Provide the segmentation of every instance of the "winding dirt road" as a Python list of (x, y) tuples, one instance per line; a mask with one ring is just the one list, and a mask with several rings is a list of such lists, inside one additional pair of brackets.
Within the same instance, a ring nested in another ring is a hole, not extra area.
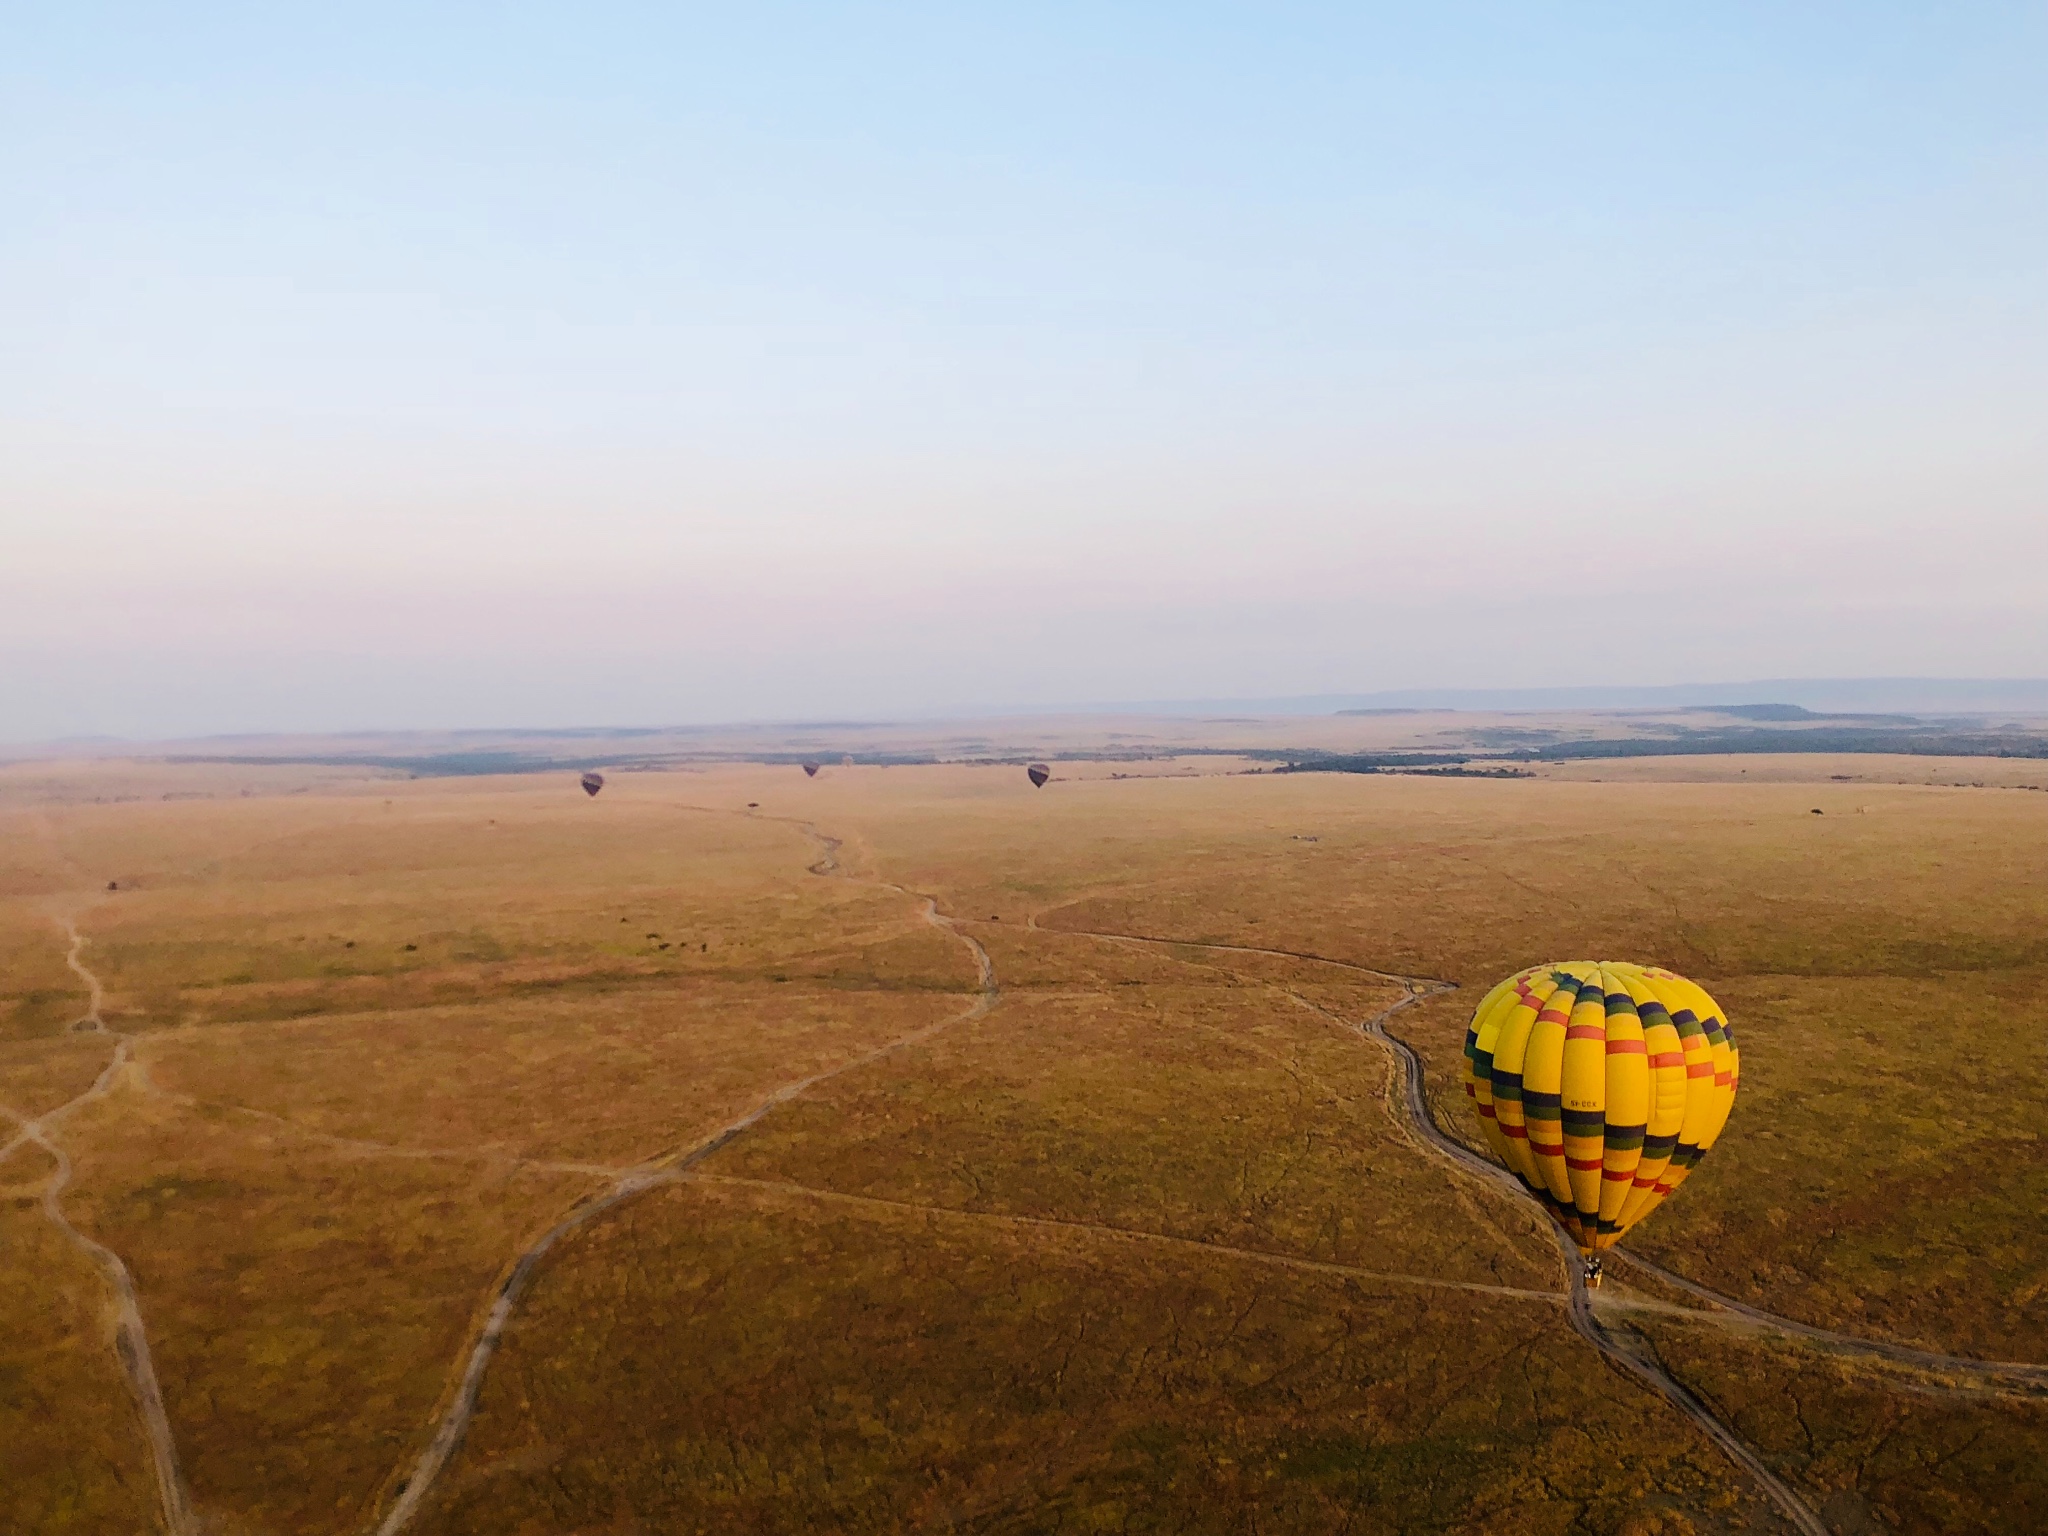
[[(1745, 1472), (1802, 1536), (1832, 1536), (1815, 1511), (1694, 1393), (1672, 1376), (1633, 1330), (1610, 1328), (1601, 1316), (1652, 1310), (1707, 1324), (1764, 1329), (1838, 1353), (1865, 1356), (1942, 1378), (2029, 1385), (2048, 1378), (2048, 1366), (1973, 1360), (1844, 1335), (1752, 1308), (1618, 1250), (1616, 1256), (1717, 1310), (1705, 1312), (1615, 1297), (1596, 1300), (1583, 1284), (1576, 1246), (1507, 1171), (1442, 1132), (1427, 1101), (1425, 1065), (1413, 1047), (1387, 1029), (1388, 1020), (1456, 984), (1395, 973), (1304, 951), (1098, 930), (1044, 926), (1032, 915), (1026, 929), (1080, 938), (1285, 958), (1331, 966), (1404, 988), (1405, 996), (1369, 1019), (1349, 1024), (1389, 1052), (1388, 1098), (1397, 1122), (1417, 1145), (1492, 1192), (1541, 1213), (1557, 1244), (1567, 1289), (1555, 1293), (1375, 1272), (1223, 1244), (1074, 1222), (1005, 1217), (854, 1196), (803, 1186), (696, 1173), (697, 1166), (780, 1104), (823, 1082), (860, 1068), (948, 1027), (986, 1014), (1001, 996), (989, 954), (964, 925), (939, 913), (935, 899), (882, 879), (864, 882), (924, 902), (923, 919), (968, 946), (976, 964), (981, 993), (972, 1006), (832, 1069), (783, 1086), (724, 1129), (694, 1145), (619, 1174), (610, 1190), (587, 1199), (518, 1255), (500, 1284), (430, 1443), (403, 1481), (395, 1484), (374, 1536), (399, 1536), (463, 1440), (490, 1360), (538, 1265), (561, 1237), (647, 1189), (693, 1179), (751, 1187), (816, 1200), (946, 1219), (988, 1220), (1203, 1251), (1244, 1261), (1329, 1272), (1385, 1283), (1444, 1286), (1563, 1306), (1575, 1331), (1617, 1371), (1656, 1392)], [(843, 842), (804, 820), (777, 817), (802, 831), (821, 850), (809, 873), (847, 878), (837, 858)], [(1333, 1017), (1328, 1009), (1290, 992), (1295, 1000)]]
[(1834, 1331), (1759, 1309), (1694, 1282), (1636, 1254), (1617, 1248), (1612, 1254), (1657, 1281), (1695, 1297), (1723, 1315), (1682, 1308), (1657, 1308), (1649, 1304), (1616, 1300), (1613, 1310), (1656, 1310), (1686, 1319), (1730, 1326), (1745, 1324), (1751, 1329), (1802, 1341), (1831, 1354), (1861, 1357), (1944, 1378), (1961, 1378), (1970, 1390), (2015, 1392), (2028, 1397), (2048, 1393), (2048, 1364), (1996, 1361), (1940, 1353)]
[[(1280, 955), (1333, 965), (1405, 986), (1408, 995), (1354, 1027), (1387, 1049), (1401, 1079), (1401, 1093), (1388, 1092), (1398, 1110), (1396, 1121), (1412, 1132), (1417, 1144), (1439, 1156), (1463, 1174), (1522, 1204), (1535, 1205), (1511, 1173), (1474, 1153), (1440, 1131), (1427, 1102), (1425, 1066), (1411, 1045), (1386, 1030), (1387, 1020), (1429, 998), (1455, 989), (1455, 983), (1400, 975), (1305, 953), (1221, 944), (1206, 944), (1096, 931), (1091, 936), (1167, 945)], [(1650, 1387), (1693, 1424), (1743, 1470), (1804, 1536), (1832, 1536), (1825, 1524), (1788, 1484), (1776, 1476), (1749, 1446), (1653, 1358), (1626, 1345), (1607, 1330), (1595, 1314), (1581, 1274), (1576, 1244), (1548, 1217), (1569, 1282), (1567, 1313), (1575, 1330), (1615, 1368)]]
[[(942, 1219), (991, 1221), (1210, 1253), (1233, 1260), (1337, 1274), (1376, 1282), (1478, 1292), (1563, 1307), (1573, 1327), (1614, 1369), (1656, 1392), (1723, 1451), (1804, 1536), (1831, 1536), (1818, 1515), (1691, 1391), (1671, 1375), (1645, 1341), (1619, 1321), (1631, 1312), (1655, 1313), (1707, 1325), (1765, 1331), (1824, 1350), (1925, 1374), (1954, 1389), (2036, 1392), (2048, 1390), (2048, 1365), (1977, 1360), (1842, 1334), (1754, 1308), (1618, 1249), (1613, 1256), (1706, 1305), (1705, 1311), (1616, 1296), (1595, 1298), (1582, 1284), (1575, 1243), (1543, 1213), (1556, 1241), (1567, 1288), (1550, 1292), (1386, 1273), (1236, 1246), (1085, 1223), (957, 1211), (793, 1185), (699, 1173), (698, 1166), (781, 1104), (923, 1041), (939, 1031), (986, 1015), (1002, 997), (990, 955), (966, 925), (940, 913), (935, 898), (878, 878), (849, 875), (839, 865), (842, 842), (804, 820), (774, 817), (800, 829), (820, 850), (810, 874), (854, 880), (922, 902), (921, 919), (961, 943), (974, 959), (979, 990), (972, 1004), (832, 1067), (777, 1087), (735, 1120), (702, 1139), (628, 1168), (575, 1165), (610, 1185), (580, 1201), (511, 1260), (490, 1294), (473, 1339), (459, 1357), (428, 1445), (386, 1487), (374, 1536), (396, 1536), (408, 1526), (464, 1441), (491, 1361), (544, 1260), (561, 1239), (645, 1191), (693, 1179), (751, 1187), (788, 1196)], [(152, 1361), (132, 1278), (120, 1258), (76, 1229), (61, 1210), (72, 1162), (54, 1132), (68, 1114), (109, 1092), (125, 1076), (150, 1089), (130, 1036), (108, 1029), (101, 1015), (103, 986), (81, 958), (87, 941), (75, 924), (78, 908), (60, 918), (70, 942), (65, 961), (90, 991), (90, 1011), (72, 1027), (104, 1033), (116, 1042), (112, 1060), (83, 1094), (33, 1120), (0, 1108), (18, 1129), (0, 1148), (0, 1161), (31, 1142), (47, 1150), (57, 1166), (40, 1200), (46, 1216), (100, 1270), (112, 1296), (114, 1346), (148, 1438), (164, 1526), (170, 1536), (196, 1536), (197, 1528)], [(1455, 987), (1441, 980), (1408, 976), (1298, 950), (1041, 925), (1035, 915), (1025, 925), (1038, 932), (1098, 940), (1283, 958), (1331, 966), (1403, 988), (1404, 996), (1368, 1019), (1345, 1022), (1388, 1052), (1387, 1096), (1397, 1123), (1416, 1145), (1494, 1193), (1541, 1212), (1510, 1173), (1442, 1131), (1427, 1100), (1425, 1066), (1415, 1049), (1386, 1027), (1399, 1013)], [(366, 1142), (349, 1144), (371, 1155), (437, 1155)], [(1329, 1009), (1291, 992), (1295, 1000), (1336, 1019)]]
[[(1694, 1282), (1621, 1247), (1607, 1255), (1697, 1299), (1714, 1311), (1703, 1311), (1604, 1295), (1593, 1302), (1599, 1312), (1650, 1312), (1747, 1332), (1766, 1332), (1810, 1344), (1826, 1352), (1898, 1366), (1939, 1378), (1961, 1378), (1970, 1390), (2014, 1391), (2026, 1397), (2048, 1390), (2048, 1364), (1991, 1360), (1930, 1351), (1824, 1328), (1761, 1309)], [(1502, 1192), (1539, 1210), (1509, 1172), (1439, 1130), (1425, 1096), (1426, 1075), (1418, 1054), (1384, 1029), (1385, 1018), (1427, 998), (1454, 989), (1450, 983), (1394, 973), (1307, 952), (1077, 929), (1046, 927), (1030, 922), (1038, 931), (1144, 944), (1297, 958), (1406, 986), (1412, 995), (1375, 1020), (1352, 1025), (1400, 1055), (1409, 1086), (1402, 1111), (1407, 1124), (1434, 1134), (1429, 1147)], [(1291, 993), (1306, 1006), (1336, 1019), (1329, 1009)], [(1576, 1248), (1567, 1248), (1568, 1266), (1576, 1266)]]
[[(1551, 1223), (1571, 1286), (1567, 1315), (1574, 1329), (1615, 1368), (1649, 1386), (1699, 1429), (1753, 1479), (1757, 1486), (1805, 1536), (1832, 1536), (1818, 1514), (1689, 1389), (1673, 1377), (1652, 1354), (1610, 1332), (1596, 1315), (1573, 1241), (1555, 1222)], [(1405, 999), (1360, 1025), (1363, 1032), (1389, 1047), (1402, 1072), (1405, 1118), (1427, 1147), (1462, 1171), (1530, 1206), (1535, 1204), (1511, 1173), (1474, 1153), (1440, 1131), (1427, 1102), (1425, 1068), (1417, 1051), (1385, 1028), (1386, 1021), (1402, 1010), (1449, 987), (1440, 982)]]
[(116, 1041), (113, 1057), (87, 1090), (33, 1120), (8, 1112), (20, 1129), (0, 1151), (0, 1162), (24, 1145), (34, 1143), (51, 1156), (57, 1166), (42, 1192), (40, 1204), (46, 1218), (97, 1267), (112, 1294), (112, 1343), (147, 1437), (163, 1525), (170, 1536), (191, 1536), (195, 1529), (189, 1492), (185, 1483), (155, 1370), (132, 1276), (118, 1255), (78, 1230), (62, 1210), (62, 1196), (73, 1174), (70, 1156), (55, 1134), (63, 1119), (87, 1103), (107, 1096), (130, 1064), (133, 1036), (108, 1029), (102, 1016), (103, 985), (80, 958), (87, 941), (75, 924), (81, 906), (59, 916), (70, 942), (65, 961), (89, 988), (89, 1012), (72, 1026), (74, 1031), (106, 1034)]
[[(963, 1010), (912, 1031), (830, 1069), (780, 1086), (735, 1121), (703, 1140), (622, 1173), (608, 1191), (586, 1198), (518, 1255), (497, 1286), (479, 1334), (466, 1352), (457, 1384), (438, 1421), (434, 1435), (405, 1478), (391, 1487), (389, 1507), (374, 1528), (376, 1536), (395, 1536), (408, 1525), (460, 1444), (473, 1418), (482, 1383), (505, 1330), (545, 1256), (560, 1239), (641, 1193), (683, 1180), (695, 1166), (734, 1140), (777, 1106), (843, 1074), (865, 1067), (929, 1038), (940, 1030), (984, 1016), (1001, 1000), (991, 960), (983, 944), (940, 913), (933, 897), (916, 897), (923, 901), (923, 920), (963, 943), (975, 961), (979, 990), (975, 1001)], [(820, 875), (839, 874), (836, 853), (841, 844), (806, 824), (796, 823), (821, 845), (821, 858), (809, 868)], [(877, 886), (908, 895), (916, 895), (888, 882), (874, 881)]]

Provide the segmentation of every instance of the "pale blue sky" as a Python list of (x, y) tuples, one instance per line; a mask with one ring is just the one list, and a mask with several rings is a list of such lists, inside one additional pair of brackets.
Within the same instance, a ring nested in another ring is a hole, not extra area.
[(422, 725), (548, 725), (895, 714), (962, 705), (1804, 675), (2048, 674), (2048, 11), (2039, 6), (819, 7), (34, 7), (0, 4), (0, 738)]

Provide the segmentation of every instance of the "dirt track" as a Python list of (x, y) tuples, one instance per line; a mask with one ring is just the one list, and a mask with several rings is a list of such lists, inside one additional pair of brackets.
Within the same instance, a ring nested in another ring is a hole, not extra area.
[(79, 1231), (62, 1212), (62, 1195), (72, 1176), (71, 1157), (54, 1135), (60, 1122), (83, 1104), (105, 1097), (130, 1066), (132, 1036), (107, 1029), (101, 1014), (103, 987), (98, 977), (82, 963), (81, 952), (87, 941), (75, 925), (80, 907), (60, 917), (69, 940), (66, 963), (89, 987), (89, 1011), (72, 1029), (109, 1035), (116, 1043), (113, 1057), (87, 1090), (34, 1120), (8, 1112), (20, 1129), (0, 1151), (0, 1162), (26, 1143), (40, 1146), (57, 1164), (40, 1197), (44, 1214), (99, 1270), (111, 1291), (113, 1345), (148, 1440), (162, 1519), (169, 1536), (190, 1536), (194, 1529), (191, 1506), (154, 1367), (132, 1277), (119, 1255)]
[[(1599, 1312), (1647, 1311), (1745, 1331), (1760, 1331), (1810, 1343), (1830, 1353), (1878, 1361), (1945, 1378), (1960, 1378), (1987, 1390), (2020, 1388), (2020, 1396), (2048, 1389), (2048, 1364), (1995, 1361), (1925, 1350), (1831, 1330), (1754, 1307), (1681, 1276), (1624, 1249), (1616, 1248), (1608, 1255), (1673, 1288), (1686, 1292), (1715, 1310), (1707, 1312), (1602, 1296), (1595, 1305)], [(1453, 1158), (1463, 1170), (1484, 1179), (1491, 1186), (1533, 1206), (1513, 1175), (1440, 1131), (1426, 1102), (1424, 1068), (1412, 1048), (1383, 1029), (1385, 1018), (1427, 998), (1455, 988), (1447, 982), (1405, 976), (1305, 952), (1088, 930), (1043, 927), (1034, 921), (1026, 925), (1039, 931), (1132, 943), (1296, 958), (1407, 986), (1412, 995), (1372, 1021), (1354, 1026), (1404, 1056), (1401, 1067), (1409, 1080), (1408, 1099), (1402, 1109), (1408, 1124), (1423, 1131), (1433, 1151)], [(1576, 1264), (1576, 1248), (1565, 1247), (1569, 1264)], [(1296, 997), (1306, 1006), (1327, 1014), (1321, 1006)]]
[[(1458, 1171), (1519, 1202), (1534, 1204), (1511, 1173), (1476, 1154), (1440, 1131), (1427, 1104), (1425, 1066), (1413, 1048), (1384, 1028), (1388, 1019), (1426, 999), (1456, 989), (1453, 982), (1401, 975), (1302, 952), (1166, 939), (1159, 937), (1062, 928), (1043, 930), (1128, 942), (1284, 956), (1333, 966), (1403, 985), (1408, 995), (1354, 1027), (1389, 1050), (1401, 1081), (1399, 1093), (1390, 1079), (1389, 1093), (1397, 1118), (1412, 1134), (1417, 1144), (1452, 1164)], [(1567, 1313), (1575, 1330), (1617, 1369), (1651, 1387), (1722, 1449), (1805, 1536), (1831, 1536), (1817, 1514), (1761, 1461), (1750, 1447), (1657, 1362), (1624, 1346), (1598, 1321), (1582, 1278), (1576, 1244), (1553, 1221), (1550, 1225), (1568, 1276)]]
[[(1750, 1307), (1618, 1249), (1614, 1256), (1707, 1305), (1708, 1311), (1588, 1293), (1579, 1276), (1576, 1247), (1561, 1229), (1554, 1229), (1567, 1288), (1546, 1292), (1382, 1273), (1250, 1249), (1077, 1222), (1031, 1221), (844, 1195), (803, 1186), (698, 1174), (698, 1166), (776, 1108), (812, 1088), (991, 1011), (1001, 997), (990, 956), (964, 925), (940, 913), (935, 899), (880, 879), (847, 874), (839, 865), (840, 840), (792, 817), (787, 819), (821, 850), (810, 873), (862, 882), (922, 902), (921, 918), (967, 947), (975, 963), (979, 991), (971, 1005), (829, 1069), (780, 1086), (716, 1133), (627, 1169), (577, 1164), (574, 1170), (609, 1180), (608, 1187), (581, 1200), (508, 1262), (454, 1371), (427, 1446), (385, 1489), (375, 1536), (395, 1536), (409, 1524), (464, 1440), (492, 1357), (543, 1261), (559, 1240), (646, 1190), (698, 1177), (801, 1198), (946, 1219), (1016, 1222), (1122, 1242), (1160, 1244), (1237, 1261), (1332, 1272), (1389, 1284), (1451, 1288), (1564, 1307), (1575, 1330), (1619, 1372), (1655, 1391), (1720, 1447), (1805, 1536), (1829, 1536), (1815, 1512), (1663, 1365), (1622, 1320), (1631, 1311), (1670, 1315), (1695, 1324), (1764, 1331), (1839, 1355), (1857, 1356), (1929, 1376), (1939, 1388), (2037, 1393), (2048, 1388), (2048, 1365), (1974, 1360), (1842, 1334)], [(150, 1355), (132, 1280), (119, 1257), (73, 1228), (60, 1208), (71, 1162), (51, 1131), (63, 1117), (128, 1077), (136, 1088), (151, 1089), (128, 1036), (107, 1030), (100, 1015), (101, 983), (79, 958), (87, 941), (67, 917), (68, 963), (89, 989), (92, 1008), (74, 1027), (103, 1032), (115, 1041), (114, 1057), (86, 1093), (32, 1121), (14, 1114), (19, 1131), (0, 1148), (0, 1160), (33, 1140), (58, 1163), (41, 1199), (46, 1216), (100, 1269), (113, 1296), (113, 1341), (149, 1440), (164, 1524), (172, 1536), (194, 1536), (196, 1526)], [(1539, 1210), (1511, 1174), (1441, 1131), (1428, 1105), (1421, 1057), (1385, 1026), (1402, 1011), (1453, 986), (1292, 950), (1045, 926), (1032, 917), (1028, 930), (1114, 942), (1285, 958), (1331, 966), (1404, 988), (1406, 995), (1369, 1019), (1348, 1024), (1389, 1051), (1389, 1105), (1416, 1145), (1498, 1194)], [(461, 1156), (322, 1137), (375, 1156)]]
[[(1575, 1330), (1615, 1368), (1649, 1386), (1702, 1431), (1754, 1480), (1760, 1489), (1805, 1536), (1831, 1536), (1818, 1514), (1787, 1484), (1777, 1477), (1742, 1439), (1652, 1356), (1613, 1336), (1596, 1315), (1572, 1238), (1553, 1223), (1553, 1231), (1571, 1283), (1568, 1315)], [(1458, 1168), (1519, 1200), (1534, 1204), (1511, 1173), (1472, 1152), (1440, 1131), (1428, 1106), (1423, 1062), (1411, 1046), (1385, 1029), (1385, 1022), (1399, 1011), (1447, 987), (1440, 983), (1391, 1007), (1362, 1025), (1362, 1031), (1390, 1047), (1403, 1075), (1405, 1118), (1426, 1146)]]
[[(2048, 1365), (2029, 1362), (1990, 1361), (1924, 1350), (1822, 1328), (1759, 1309), (1687, 1279), (1638, 1255), (1616, 1248), (1613, 1255), (1660, 1282), (1691, 1295), (1718, 1310), (1720, 1315), (1682, 1308), (1656, 1308), (1668, 1315), (1731, 1327), (1746, 1325), (1751, 1329), (1802, 1341), (1829, 1353), (1870, 1359), (1945, 1378), (1960, 1378), (1974, 1390), (2018, 1392), (2029, 1397), (2048, 1393)], [(1641, 1303), (1615, 1302), (1612, 1310), (1650, 1309)]]
[[(609, 1190), (583, 1201), (517, 1256), (495, 1289), (481, 1329), (463, 1359), (461, 1372), (429, 1443), (405, 1478), (390, 1487), (391, 1502), (374, 1529), (377, 1536), (394, 1536), (405, 1528), (461, 1443), (473, 1416), (482, 1382), (505, 1329), (546, 1253), (563, 1237), (642, 1192), (677, 1182), (776, 1107), (816, 1086), (913, 1045), (945, 1028), (985, 1016), (1001, 998), (986, 948), (938, 912), (935, 899), (922, 896), (924, 921), (958, 939), (972, 953), (980, 987), (975, 1001), (966, 1009), (910, 1032), (831, 1069), (778, 1087), (742, 1116), (705, 1139), (623, 1173)], [(798, 823), (824, 850), (811, 873), (837, 874), (836, 851), (841, 844), (806, 824)], [(877, 881), (884, 888), (914, 896), (900, 887)]]
[[(1982, 1362), (1842, 1335), (1745, 1306), (1629, 1255), (1617, 1255), (1721, 1310), (1697, 1312), (1592, 1296), (1584, 1286), (1575, 1243), (1551, 1222), (1568, 1288), (1555, 1293), (1460, 1285), (1510, 1298), (1564, 1305), (1573, 1327), (1617, 1371), (1656, 1392), (1722, 1450), (1804, 1536), (1831, 1536), (1819, 1515), (1628, 1330), (1612, 1331), (1598, 1314), (1645, 1310), (1669, 1311), (1701, 1323), (1761, 1328), (1837, 1352), (1882, 1360), (1944, 1378), (1995, 1379), (2006, 1385), (2048, 1376), (2048, 1367)], [(560, 1237), (643, 1190), (697, 1176), (811, 1199), (964, 1220), (1003, 1218), (837, 1194), (808, 1187), (694, 1174), (691, 1170), (778, 1105), (823, 1081), (862, 1066), (946, 1027), (985, 1014), (1001, 996), (988, 952), (961, 924), (940, 914), (935, 900), (881, 879), (866, 882), (923, 901), (925, 920), (966, 944), (976, 961), (982, 995), (972, 1007), (834, 1069), (780, 1088), (743, 1117), (703, 1142), (621, 1176), (611, 1190), (580, 1205), (521, 1254), (494, 1293), (491, 1309), (429, 1446), (400, 1484), (374, 1536), (398, 1536), (458, 1446), (473, 1414), (477, 1391), (506, 1324), (542, 1258)], [(1514, 1176), (1442, 1132), (1428, 1106), (1424, 1065), (1413, 1048), (1385, 1028), (1401, 1010), (1455, 988), (1442, 980), (1406, 976), (1307, 952), (1041, 925), (1034, 914), (1026, 930), (1117, 942), (1268, 956), (1328, 965), (1404, 987), (1407, 995), (1374, 1017), (1349, 1025), (1387, 1048), (1395, 1074), (1388, 1081), (1390, 1108), (1418, 1145), (1501, 1196), (1535, 1207)], [(1127, 1241), (1158, 1242), (1240, 1260), (1339, 1271), (1384, 1283), (1442, 1285), (1428, 1277), (1381, 1274), (1225, 1245), (1079, 1223), (1041, 1222), (1036, 1225)], [(821, 851), (808, 872), (825, 877), (849, 878), (837, 860), (843, 841), (795, 818), (776, 818), (800, 829)]]

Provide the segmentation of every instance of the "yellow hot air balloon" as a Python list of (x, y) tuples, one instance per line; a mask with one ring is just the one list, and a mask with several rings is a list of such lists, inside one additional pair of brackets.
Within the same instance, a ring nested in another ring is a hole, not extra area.
[(1586, 1262), (1586, 1283), (1599, 1284), (1600, 1256), (1674, 1191), (1713, 1144), (1728, 1119), (1739, 1081), (1739, 1052), (1719, 1005), (1698, 985), (1668, 970), (1615, 961), (1571, 961), (1535, 966), (1505, 979), (1481, 1000), (1467, 1032), (1464, 1081), (1492, 1149), (1576, 1241)]

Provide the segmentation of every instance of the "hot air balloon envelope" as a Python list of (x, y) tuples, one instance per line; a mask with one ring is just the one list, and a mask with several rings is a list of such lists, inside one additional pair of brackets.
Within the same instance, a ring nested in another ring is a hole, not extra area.
[(602, 775), (593, 771), (584, 773), (581, 778), (581, 786), (588, 796), (595, 797), (604, 786), (605, 781)]
[(1715, 1141), (1729, 1117), (1739, 1081), (1739, 1051), (1719, 1006), (1700, 986), (1666, 969), (1612, 961), (1570, 961), (1537, 966), (1505, 979), (1482, 999), (1467, 1034), (1463, 1079), (1489, 1145), (1592, 1259), (1650, 1214), (1680, 1185)]
[(806, 762), (802, 764), (803, 770), (807, 777), (815, 777), (819, 770), (820, 766), (817, 762)]
[(1050, 769), (1046, 764), (1034, 762), (1027, 766), (1027, 776), (1034, 787), (1042, 787), (1051, 777)]

